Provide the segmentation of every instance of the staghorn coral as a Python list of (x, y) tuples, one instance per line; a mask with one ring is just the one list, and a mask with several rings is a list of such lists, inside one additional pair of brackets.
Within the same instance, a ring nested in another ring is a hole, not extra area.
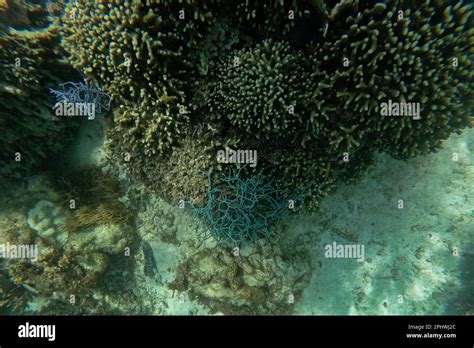
[[(305, 52), (292, 50), (289, 44), (267, 40), (252, 48), (236, 52), (220, 65), (209, 88), (209, 106), (203, 107), (209, 118), (215, 124), (228, 124), (229, 131), (215, 135), (239, 139), (239, 148), (257, 149), (259, 158), (258, 173), (266, 178), (274, 178), (279, 186), (295, 193), (308, 194), (307, 208), (315, 208), (318, 200), (332, 188), (337, 178), (346, 175), (360, 164), (370, 162), (371, 156), (367, 149), (371, 143), (368, 130), (352, 114), (339, 112), (337, 104), (325, 96), (330, 95), (333, 83), (321, 67), (321, 61), (309, 50)], [(350, 165), (342, 159), (346, 152), (354, 160)], [(238, 57), (238, 64), (234, 63), (233, 57)], [(334, 117), (339, 117), (339, 122), (334, 122)], [(266, 138), (264, 142), (260, 141), (262, 137)]]
[(62, 19), (63, 45), (67, 51), (74, 66), (82, 71), (87, 77), (96, 81), (119, 102), (123, 103), (115, 113), (115, 126), (108, 137), (115, 140), (123, 150), (122, 154), (126, 152), (153, 157), (156, 155), (169, 156), (171, 149), (181, 138), (193, 108), (188, 99), (195, 78), (202, 69), (206, 69), (206, 57), (201, 48), (206, 45), (206, 36), (214, 26), (215, 19), (212, 10), (216, 7), (217, 1), (210, 0), (164, 1), (150, 1), (145, 3), (138, 1), (127, 1), (111, 3), (101, 3), (95, 6), (93, 0), (82, 0), (68, 4)]
[(314, 19), (322, 19), (323, 8), (319, 1), (307, 0), (247, 0), (234, 2), (235, 9), (232, 8), (230, 13), (235, 13), (234, 17), (237, 25), (241, 26), (243, 31), (258, 39), (265, 39), (271, 37), (277, 39), (290, 39), (297, 44), (301, 44), (311, 39), (316, 32), (314, 29)]
[[(279, 187), (309, 192), (305, 207), (317, 207), (317, 201), (341, 180), (349, 180), (368, 167), (375, 151), (384, 150), (396, 157), (404, 158), (436, 151), (450, 134), (467, 126), (472, 108), (472, 40), (472, 5), (462, 0), (451, 3), (439, 0), (408, 1), (320, 0), (239, 1), (225, 4), (215, 1), (126, 1), (119, 4), (105, 4), (82, 0), (68, 5), (63, 21), (64, 45), (70, 54), (73, 63), (91, 79), (95, 79), (122, 104), (115, 113), (114, 124), (109, 135), (113, 155), (150, 188), (174, 202), (185, 197), (197, 204), (202, 202), (206, 188), (196, 173), (213, 171), (212, 183), (217, 183), (223, 166), (213, 161), (213, 154), (232, 143), (242, 149), (256, 149), (259, 154), (259, 167), (245, 175), (260, 175), (269, 180), (274, 178)], [(385, 118), (380, 115), (380, 104), (389, 101), (421, 102), (421, 120), (399, 117)], [(172, 172), (177, 180), (163, 178), (162, 172)], [(187, 19), (180, 22), (179, 9), (183, 9)], [(122, 160), (127, 153), (131, 161)]]
[(252, 40), (248, 37), (245, 37), (239, 29), (233, 25), (232, 20), (228, 17), (222, 15), (216, 18), (212, 26), (210, 26), (209, 31), (201, 45), (195, 49), (193, 56), (194, 56), (197, 63), (197, 70), (201, 76), (206, 76), (209, 72), (213, 70), (220, 57), (234, 48), (241, 47), (243, 43)]
[(289, 44), (285, 42), (276, 42), (272, 40), (266, 40), (253, 47), (233, 52), (216, 69), (216, 82), (211, 85), (209, 95), (210, 108), (209, 112), (216, 114), (217, 122), (224, 122), (228, 120), (231, 126), (237, 126), (243, 131), (253, 130), (267, 139), (272, 136), (283, 137), (289, 133), (294, 133), (305, 121), (305, 115), (314, 82), (303, 66), (303, 58), (301, 54), (292, 52)]
[(189, 79), (188, 74), (192, 74), (193, 62), (189, 55), (201, 42), (214, 20), (211, 9), (214, 1), (189, 0), (183, 1), (142, 1), (101, 2), (97, 4), (91, 0), (79, 0), (68, 4), (63, 17), (62, 33), (64, 38), (63, 44), (69, 54), (74, 66), (90, 77), (94, 77), (104, 89), (118, 99), (128, 101), (145, 96), (151, 99), (167, 95), (177, 98), (182, 102), (187, 88), (185, 80)]
[(118, 142), (123, 148), (123, 152), (131, 153), (150, 157), (159, 156), (169, 156), (172, 146), (176, 144), (179, 139), (181, 134), (184, 133), (188, 120), (187, 112), (180, 111), (180, 105), (168, 101), (158, 100), (148, 101), (148, 99), (143, 99), (138, 106), (133, 107), (122, 106), (115, 110), (114, 114), (115, 124), (114, 128), (110, 130), (110, 138)]
[[(54, 98), (48, 94), (47, 88), (54, 86), (63, 80), (76, 77), (77, 73), (63, 60), (63, 53), (58, 44), (58, 36), (57, 27), (41, 5), (22, 5), (21, 6), (30, 22), (22, 21), (21, 25), (17, 23), (3, 22), (10, 18), (2, 15), (0, 21), (5, 26), (12, 25), (7, 32), (0, 31), (0, 103), (2, 107), (0, 111), (0, 128), (3, 135), (0, 140), (0, 176), (20, 178), (60, 151), (69, 137), (73, 126), (70, 120), (57, 119), (52, 113), (51, 109), (54, 104)], [(9, 5), (20, 6), (21, 2), (15, 2), (7, 1)], [(18, 16), (23, 12), (17, 11)], [(12, 9), (17, 7), (8, 7)]]
[[(467, 126), (473, 103), (472, 85), (474, 80), (472, 65), (472, 43), (474, 39), (472, 5), (461, 0), (452, 4), (442, 1), (421, 1), (414, 4), (408, 1), (393, 1), (375, 3), (360, 1), (357, 12), (353, 10), (339, 16), (338, 21), (330, 27), (327, 40), (318, 47), (316, 56), (322, 63), (322, 67), (331, 78), (332, 91), (326, 98), (332, 98), (341, 109), (355, 114), (354, 118), (368, 131), (369, 136), (376, 138), (376, 146), (399, 158), (405, 158), (429, 153), (437, 150), (451, 133)], [(421, 120), (414, 120), (408, 117), (384, 118), (380, 116), (380, 104), (389, 100), (400, 102), (418, 102), (421, 106)], [(348, 67), (341, 67), (341, 63), (346, 57), (350, 63)]]
[[(383, 150), (398, 158), (406, 158), (436, 151), (451, 133), (468, 126), (473, 103), (472, 42), (472, 5), (462, 1), (452, 5), (442, 1), (425, 1), (415, 4), (408, 1), (371, 2), (367, 1), (341, 1), (337, 3), (328, 1), (321, 4), (321, 14), (327, 26), (321, 29), (321, 36), (308, 43), (299, 60), (298, 69), (293, 70), (304, 82), (303, 86), (298, 79), (286, 87), (281, 87), (273, 76), (283, 66), (272, 63), (291, 50), (295, 55), (294, 42), (284, 45), (277, 43), (278, 50), (268, 50), (261, 63), (254, 55), (247, 66), (244, 59), (240, 67), (230, 59), (216, 69), (209, 92), (210, 108), (205, 111), (209, 120), (222, 123), (228, 122), (231, 130), (220, 135), (238, 134), (241, 148), (257, 149), (263, 158), (257, 171), (268, 178), (274, 177), (281, 187), (296, 187), (311, 192), (306, 206), (315, 207), (318, 199), (341, 179), (347, 180), (364, 171), (371, 162), (373, 152)], [(421, 102), (421, 120), (404, 117), (383, 118), (380, 114), (380, 104), (389, 100), (400, 102)], [(279, 87), (283, 96), (293, 95), (303, 107), (297, 118), (274, 109), (268, 112), (262, 106), (270, 108), (275, 102), (267, 102)], [(252, 47), (228, 54), (239, 57), (239, 52), (250, 52)], [(263, 133), (267, 140), (263, 142), (259, 140)], [(457, 58), (457, 66), (453, 66), (453, 58)], [(275, 127), (282, 124), (294, 126), (288, 127)], [(273, 71), (266, 71), (264, 67), (272, 67)], [(262, 80), (269, 88), (262, 88)], [(232, 126), (239, 128), (232, 134)], [(273, 128), (275, 134), (268, 135)]]

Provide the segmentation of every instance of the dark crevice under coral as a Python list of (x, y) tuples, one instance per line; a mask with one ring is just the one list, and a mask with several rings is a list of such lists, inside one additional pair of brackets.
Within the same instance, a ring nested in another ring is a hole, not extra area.
[[(0, 6), (0, 11), (5, 10), (5, 14), (0, 14), (0, 23), (5, 26), (5, 30), (0, 29), (0, 129), (3, 135), (0, 140), (0, 175), (4, 178), (22, 179), (60, 152), (72, 137), (72, 130), (78, 125), (73, 120), (56, 118), (53, 114), (54, 97), (48, 93), (48, 88), (53, 87), (64, 81), (77, 78), (81, 75), (69, 65), (59, 44), (57, 18), (51, 15), (42, 1), (32, 4), (21, 1), (4, 1), (4, 7)], [(14, 16), (15, 20), (10, 20), (9, 15)]]

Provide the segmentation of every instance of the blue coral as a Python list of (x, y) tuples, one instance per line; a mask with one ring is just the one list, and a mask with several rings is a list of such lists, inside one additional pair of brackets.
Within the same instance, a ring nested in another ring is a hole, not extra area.
[(108, 94), (104, 92), (98, 87), (85, 84), (81, 82), (77, 83), (73, 82), (67, 82), (60, 85), (61, 89), (59, 90), (49, 89), (50, 93), (54, 94), (58, 104), (59, 102), (78, 103), (94, 103), (96, 106), (96, 110), (98, 114), (102, 114), (110, 109), (111, 98)]
[(268, 239), (270, 235), (270, 225), (280, 220), (283, 215), (288, 208), (289, 200), (302, 201), (304, 197), (303, 195), (291, 198), (288, 192), (275, 187), (273, 181), (265, 182), (263, 177), (259, 175), (254, 175), (247, 178), (241, 178), (241, 170), (246, 167), (242, 167), (234, 173), (229, 170), (229, 174), (223, 176), (219, 186), (211, 186), (211, 172), (207, 173), (209, 183), (207, 203), (202, 207), (195, 207), (190, 203), (193, 216), (198, 218), (201, 224), (205, 224), (207, 228), (202, 228), (200, 237), (204, 240), (212, 237), (219, 242), (227, 245), (238, 246), (248, 243), (252, 243), (260, 239)]

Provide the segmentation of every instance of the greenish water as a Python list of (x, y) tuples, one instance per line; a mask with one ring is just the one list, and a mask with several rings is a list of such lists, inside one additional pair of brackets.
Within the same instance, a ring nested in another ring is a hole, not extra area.
[(404, 1), (348, 2), (323, 1), (235, 2), (206, 1), (190, 4), (173, 1), (157, 6), (142, 2), (100, 5), (95, 1), (62, 2), (55, 1), (0, 2), (0, 303), (0, 315), (70, 315), (251, 315), (474, 315), (474, 131), (472, 127), (473, 74), (472, 63), (472, 3), (428, 1), (423, 6)]

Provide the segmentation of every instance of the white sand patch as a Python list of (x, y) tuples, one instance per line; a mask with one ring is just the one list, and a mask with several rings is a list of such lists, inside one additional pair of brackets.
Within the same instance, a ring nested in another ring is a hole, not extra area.
[[(286, 223), (291, 227), (282, 243), (290, 248), (303, 237), (309, 240), (314, 270), (311, 282), (295, 309), (301, 314), (357, 314), (361, 315), (380, 314), (443, 314), (449, 301), (462, 290), (461, 270), (463, 254), (469, 252), (468, 244), (474, 242), (474, 222), (472, 214), (474, 207), (474, 170), (472, 153), (474, 136), (474, 130), (470, 129), (462, 137), (454, 136), (445, 143), (445, 148), (438, 153), (406, 161), (397, 161), (383, 154), (377, 156), (375, 167), (355, 185), (342, 186), (322, 202), (320, 212), (312, 216), (290, 218)], [(362, 264), (354, 259), (329, 259), (324, 257), (324, 245), (335, 242), (345, 244), (363, 244), (365, 248), (365, 260)], [(403, 209), (398, 208), (399, 200), (403, 200)], [(458, 161), (453, 161), (454, 152), (459, 156)]]

